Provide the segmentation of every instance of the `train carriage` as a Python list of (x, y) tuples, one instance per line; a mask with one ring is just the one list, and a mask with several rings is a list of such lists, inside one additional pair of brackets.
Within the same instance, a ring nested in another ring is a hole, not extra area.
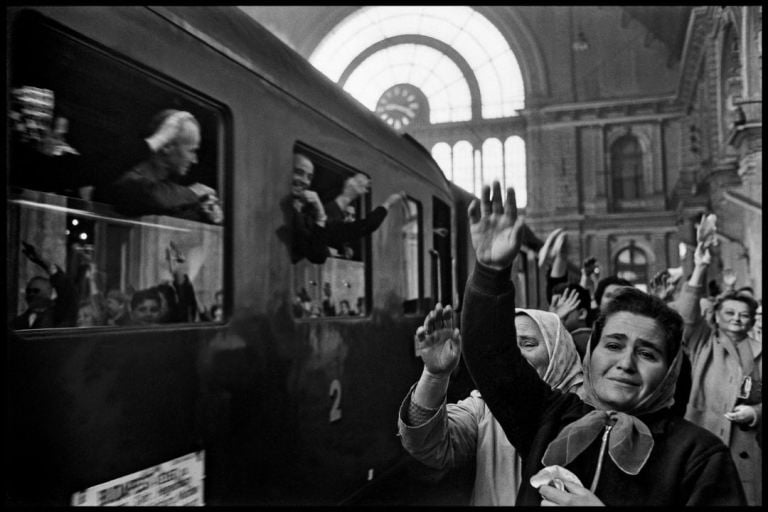
[[(413, 348), (412, 333), (435, 301), (455, 302), (466, 278), (467, 256), (455, 247), (467, 234), (457, 232), (455, 193), (426, 151), (407, 138), (400, 137), (245, 14), (226, 7), (45, 7), (8, 8), (8, 89), (31, 87), (54, 92), (55, 112), (69, 121), (68, 143), (78, 152), (73, 165), (50, 159), (39, 166), (11, 158), (7, 166), (7, 285), (9, 353), (10, 502), (20, 504), (67, 504), (80, 491), (191, 453), (204, 453), (204, 500), (206, 504), (289, 504), (346, 502), (401, 466), (405, 455), (396, 436), (396, 409), (421, 368)], [(136, 291), (168, 279), (169, 249), (183, 253), (200, 312), (222, 295), (225, 314), (222, 322), (209, 319), (143, 326), (10, 328), (15, 317), (24, 311), (24, 286), (39, 270), (22, 255), (23, 242), (31, 244), (73, 278), (86, 261), (96, 266), (102, 294), (111, 288)], [(99, 187), (136, 162), (120, 149), (163, 107), (189, 111), (199, 120), (202, 134), (199, 161), (190, 172), (194, 179), (216, 189), (223, 203), (224, 223), (217, 225), (163, 215), (126, 216), (98, 198)], [(350, 258), (330, 256), (322, 265), (290, 260), (291, 235), (281, 202), (290, 194), (293, 152), (310, 154), (316, 166), (316, 186), (329, 198), (342, 179), (359, 171), (371, 178), (371, 191), (358, 203), (358, 212), (368, 212), (395, 191), (406, 190), (408, 198), (390, 211), (381, 227), (361, 241)], [(330, 299), (354, 304), (355, 315), (316, 315), (301, 302), (317, 303)]]

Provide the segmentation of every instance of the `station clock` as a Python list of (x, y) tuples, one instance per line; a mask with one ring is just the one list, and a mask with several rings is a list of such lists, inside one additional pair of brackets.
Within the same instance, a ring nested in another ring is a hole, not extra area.
[(377, 115), (394, 129), (399, 131), (403, 130), (416, 122), (426, 119), (427, 107), (427, 103), (425, 95), (416, 87), (410, 84), (402, 83), (393, 86), (386, 90), (378, 100), (375, 110), (376, 115)]

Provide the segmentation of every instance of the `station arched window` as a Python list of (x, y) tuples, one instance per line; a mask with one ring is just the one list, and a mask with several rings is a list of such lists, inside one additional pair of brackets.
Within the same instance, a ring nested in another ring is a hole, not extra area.
[(453, 180), (455, 184), (470, 192), (474, 192), (474, 176), (473, 149), (470, 143), (466, 141), (459, 141), (454, 145), (453, 152)]
[(490, 138), (483, 141), (482, 151), (483, 179), (486, 184), (490, 184), (495, 180), (499, 181), (503, 187), (505, 186), (503, 153), (502, 144), (500, 140), (496, 138)]
[(527, 206), (527, 183), (525, 142), (520, 136), (511, 136), (506, 139), (504, 143), (504, 170), (506, 187), (515, 187), (517, 206), (521, 208)]
[(642, 150), (638, 140), (633, 134), (627, 134), (615, 141), (611, 147), (611, 157), (612, 185), (613, 197), (615, 201), (638, 199), (643, 196), (642, 180), (643, 176), (642, 161)]
[(432, 149), (432, 155), (435, 160), (443, 172), (447, 179), (453, 181), (453, 169), (451, 157), (451, 149), (450, 145), (444, 142), (441, 142), (434, 145)]
[(648, 261), (645, 252), (630, 242), (629, 246), (621, 250), (616, 256), (615, 267), (617, 276), (630, 282), (634, 285), (638, 285), (644, 288), (648, 281)]

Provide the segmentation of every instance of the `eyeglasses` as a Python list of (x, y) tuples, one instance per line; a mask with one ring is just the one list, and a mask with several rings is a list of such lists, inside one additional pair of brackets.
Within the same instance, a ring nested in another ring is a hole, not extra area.
[(722, 313), (723, 317), (729, 318), (738, 316), (742, 320), (748, 321), (752, 319), (752, 315), (747, 312), (740, 312), (738, 313), (734, 311), (730, 310), (723, 310)]

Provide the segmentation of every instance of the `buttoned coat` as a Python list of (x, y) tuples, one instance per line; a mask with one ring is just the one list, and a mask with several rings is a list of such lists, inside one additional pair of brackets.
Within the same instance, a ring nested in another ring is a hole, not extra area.
[[(749, 505), (762, 505), (762, 452), (756, 435), (762, 423), (761, 385), (762, 381), (762, 348), (758, 341), (748, 337), (739, 343), (745, 345), (739, 348), (746, 352), (749, 363), (743, 365), (737, 348), (729, 338), (719, 334), (703, 317), (699, 308), (702, 288), (686, 284), (676, 305), (685, 322), (684, 347), (692, 365), (692, 387), (685, 418), (717, 435), (729, 447), (740, 476)], [(726, 418), (725, 413), (732, 411), (737, 404), (739, 390), (747, 375), (752, 379), (752, 392), (749, 398), (738, 402), (753, 406), (757, 414), (757, 419), (752, 426), (735, 424)]]

